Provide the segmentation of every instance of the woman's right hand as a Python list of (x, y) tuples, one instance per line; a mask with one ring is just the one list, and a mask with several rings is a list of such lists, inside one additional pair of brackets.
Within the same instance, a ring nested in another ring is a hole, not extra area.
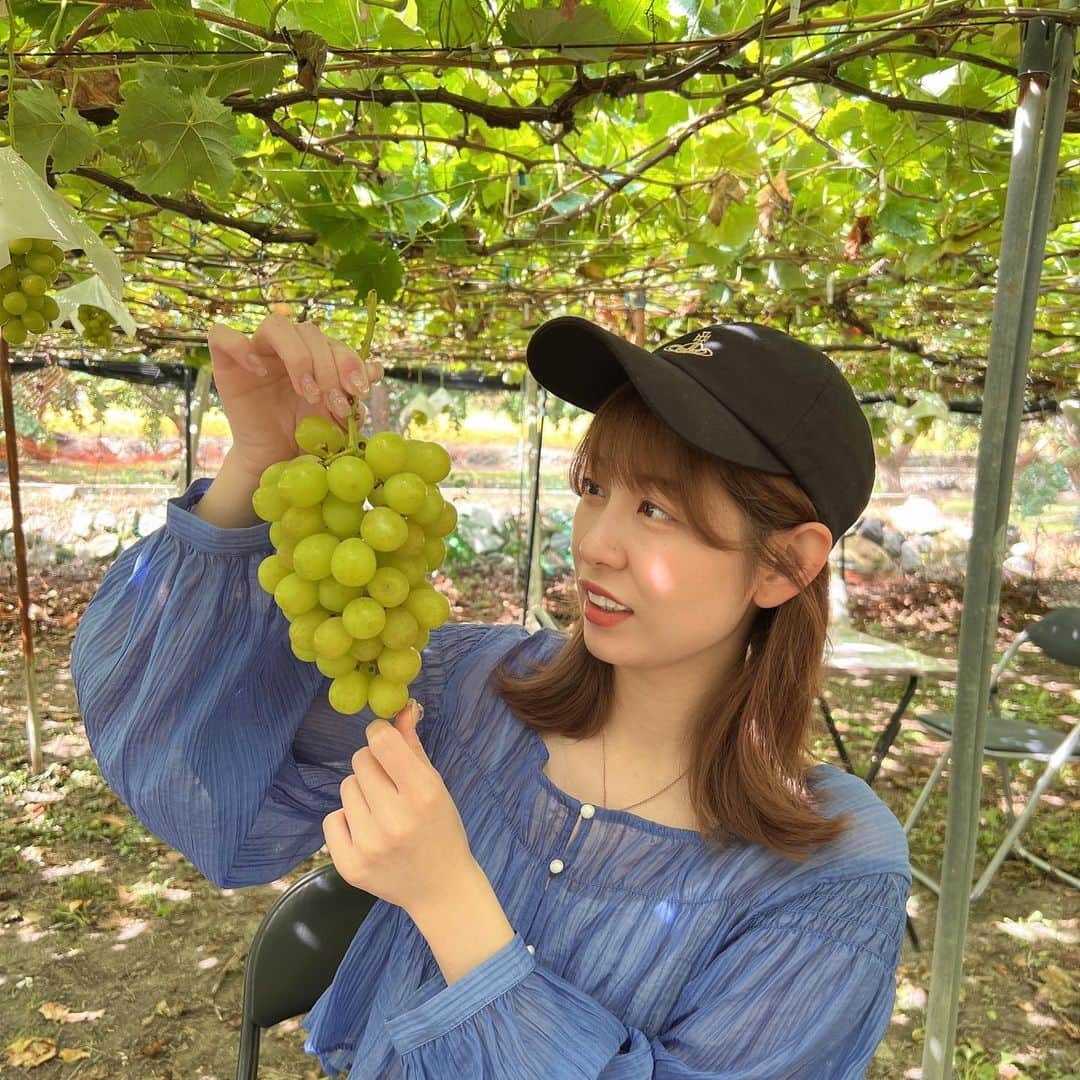
[(312, 322), (294, 323), (282, 315), (268, 315), (250, 337), (221, 323), (214, 324), (207, 336), (214, 378), (234, 439), (230, 455), (256, 475), (272, 464), (301, 453), (293, 434), (301, 418), (315, 414), (332, 420), (346, 431), (351, 397), (359, 398), (357, 426), (363, 425), (367, 410), (365, 403), (372, 384), (383, 377), (382, 365), (376, 361), (363, 361), (349, 345), (327, 335)]

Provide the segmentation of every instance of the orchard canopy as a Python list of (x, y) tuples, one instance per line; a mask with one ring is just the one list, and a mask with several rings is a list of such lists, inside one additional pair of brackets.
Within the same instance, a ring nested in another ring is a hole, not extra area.
[[(626, 331), (625, 313), (644, 295), (649, 343), (718, 319), (764, 320), (829, 349), (861, 393), (981, 398), (1018, 88), (1017, 61), (1026, 24), (1047, 9), (970, 2), (651, 0), (128, 0), (0, 0), (7, 67), (0, 107), (14, 146), (121, 258), (137, 334), (96, 355), (182, 359), (218, 319), (250, 330), (270, 309), (320, 321), (335, 337), (361, 338), (364, 294), (375, 287), (383, 304), (375, 349), (388, 363), (500, 372), (517, 383), (528, 333), (543, 319), (570, 311)], [(1075, 393), (1080, 322), (1080, 99), (1070, 101), (1028, 378), (1028, 399), (1055, 401)], [(60, 329), (26, 345), (93, 356), (96, 350)]]

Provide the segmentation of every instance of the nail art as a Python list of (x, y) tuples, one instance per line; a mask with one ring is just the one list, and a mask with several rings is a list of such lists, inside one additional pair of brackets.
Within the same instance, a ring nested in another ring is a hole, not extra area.
[(353, 372), (349, 377), (349, 382), (354, 392), (360, 394), (366, 393), (369, 387), (367, 379), (359, 372)]

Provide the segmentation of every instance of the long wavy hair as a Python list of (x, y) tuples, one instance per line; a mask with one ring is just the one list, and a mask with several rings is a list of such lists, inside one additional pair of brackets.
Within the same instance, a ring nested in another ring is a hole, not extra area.
[[(737, 837), (795, 860), (806, 858), (815, 846), (834, 839), (849, 826), (846, 818), (821, 815), (804, 777), (812, 762), (809, 739), (820, 682), (828, 618), (829, 564), (810, 581), (801, 581), (799, 568), (777, 542), (777, 533), (819, 519), (811, 499), (790, 478), (761, 472), (715, 458), (686, 443), (653, 413), (628, 381), (602, 404), (571, 458), (570, 488), (580, 496), (584, 478), (601, 461), (605, 475), (621, 485), (643, 489), (646, 477), (664, 476), (664, 491), (696, 535), (714, 548), (742, 548), (751, 572), (761, 565), (777, 570), (800, 587), (794, 597), (775, 607), (756, 610), (742, 658), (734, 671), (720, 671), (692, 721), (689, 796), (705, 842), (723, 847)], [(539, 733), (550, 732), (581, 740), (598, 733), (607, 721), (613, 701), (613, 666), (593, 656), (585, 645), (580, 607), (575, 590), (576, 616), (560, 649), (543, 664), (515, 674), (503, 665), (494, 670), (492, 686), (524, 725)], [(734, 502), (744, 517), (744, 538), (738, 542), (719, 534), (708, 517), (702, 486), (718, 485)]]

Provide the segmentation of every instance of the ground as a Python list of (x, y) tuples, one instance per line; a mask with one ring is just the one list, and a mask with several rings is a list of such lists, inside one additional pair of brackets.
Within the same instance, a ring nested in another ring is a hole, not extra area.
[[(147, 833), (99, 779), (78, 716), (68, 667), (71, 634), (104, 568), (70, 564), (33, 573), (36, 663), (42, 705), (45, 771), (32, 776), (26, 764), (25, 705), (12, 567), (0, 568), (0, 950), (0, 1071), (6, 1076), (92, 1080), (223, 1080), (234, 1075), (244, 956), (261, 918), (280, 890), (327, 857), (319, 854), (273, 885), (226, 891), (211, 885), (181, 856)], [(1047, 1080), (1076, 1077), (1080, 1014), (1080, 896), (1019, 859), (1010, 859), (970, 914), (956, 1076), (982, 1080), (1001, 1076)], [(848, 583), (856, 624), (935, 654), (955, 656), (960, 601), (955, 589), (916, 582), (860, 582)], [(916, 885), (908, 906), (922, 949), (905, 942), (892, 1025), (867, 1075), (873, 1080), (918, 1076), (936, 907), (933, 894)], [(1045, 794), (1029, 845), (1076, 869), (1080, 850), (1080, 769), (1072, 768)], [(900, 692), (898, 684), (830, 681), (827, 694), (857, 763), (864, 763), (873, 734)], [(1014, 693), (1041, 722), (1065, 726), (1078, 707), (1075, 672), (1024, 652)], [(520, 602), (509, 575), (480, 567), (439, 584), (454, 600), (454, 619), (519, 622)], [(874, 788), (902, 819), (941, 745), (907, 726)], [(263, 1035), (262, 1079), (321, 1078), (316, 1059), (304, 1053), (298, 1021), (289, 1021)], [(941, 857), (942, 799), (935, 798), (912, 842), (913, 856), (928, 866)], [(979, 861), (983, 862), (1000, 819), (994, 773), (986, 773)], [(1037, 597), (1007, 593), (1002, 613), (1003, 641), (1038, 608)], [(928, 709), (952, 704), (950, 686), (921, 690), (916, 705)], [(566, 580), (548, 580), (546, 604), (553, 613), (566, 611)], [(825, 760), (836, 761), (823, 728), (815, 733), (817, 751)], [(1019, 774), (1029, 782), (1034, 770), (1026, 765)]]

